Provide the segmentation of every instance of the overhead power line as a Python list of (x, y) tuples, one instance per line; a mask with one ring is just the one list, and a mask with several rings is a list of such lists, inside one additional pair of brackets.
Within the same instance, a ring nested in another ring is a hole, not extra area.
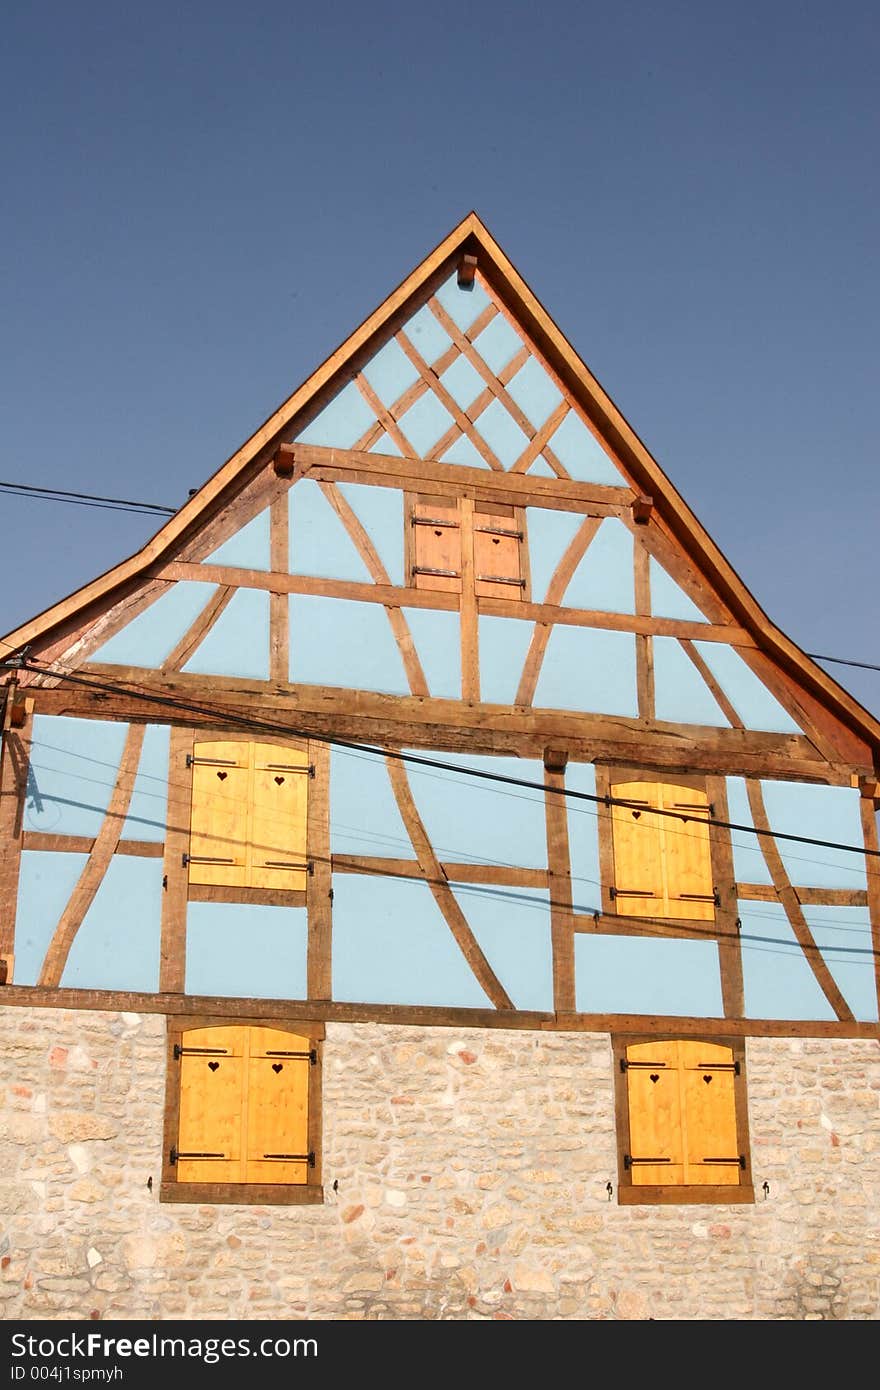
[(139, 514), (174, 515), (178, 509), (151, 503), (35, 486), (21, 483), (0, 481), (0, 489), (12, 495), (31, 497), (35, 500), (48, 500), (102, 509), (125, 510)]
[[(246, 715), (241, 711), (203, 705), (68, 672), (59, 672), (24, 656), (12, 664), (38, 675), (46, 675), (105, 693), (156, 705), (166, 710), (190, 714), (236, 728), (288, 737), (314, 738), (314, 733)], [(321, 742), (353, 751), (496, 783), (516, 786), (569, 799), (644, 811), (644, 807), (623, 799), (540, 783), (506, 774), (473, 768), (422, 755), (323, 734), (318, 736)], [(880, 858), (880, 850), (749, 825), (731, 822), (711, 816), (709, 822), (717, 827), (824, 848)], [(661, 808), (651, 808), (651, 814), (686, 823), (699, 820), (705, 824), (704, 818)]]

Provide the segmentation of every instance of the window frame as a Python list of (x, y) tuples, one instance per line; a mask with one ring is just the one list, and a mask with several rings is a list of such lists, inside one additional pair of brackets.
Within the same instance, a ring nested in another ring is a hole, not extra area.
[[(404, 546), (406, 585), (421, 592), (453, 594), (460, 600), (465, 593), (479, 601), (489, 600), (519, 604), (531, 601), (531, 594), (525, 508), (512, 503), (476, 501), (457, 495), (426, 493), (405, 493), (404, 518)], [(515, 532), (518, 575), (514, 576), (519, 582), (509, 584), (490, 579), (478, 580), (474, 562), (470, 567), (473, 579), (469, 589), (465, 589), (464, 572), (468, 569), (463, 554), (469, 528), (471, 547), (477, 530), (483, 533), (483, 527), (477, 524), (493, 517), (498, 518), (502, 532)], [(457, 575), (435, 576), (420, 574), (417, 568), (417, 527), (426, 522), (420, 511), (429, 513), (432, 506), (446, 511), (457, 510), (457, 521), (442, 516), (444, 527), (459, 532), (459, 565)], [(461, 504), (470, 500), (472, 509), (469, 522)], [(489, 584), (495, 585), (494, 590), (486, 591)]]
[[(615, 1034), (611, 1036), (615, 1097), (615, 1123), (618, 1171), (617, 1198), (619, 1205), (730, 1205), (753, 1204), (755, 1200), (749, 1133), (745, 1038), (705, 1032), (683, 1035), (673, 1027), (655, 1034)], [(658, 1044), (671, 1042), (701, 1042), (730, 1049), (738, 1069), (733, 1076), (734, 1112), (737, 1140), (737, 1153), (743, 1160), (739, 1184), (696, 1184), (690, 1183), (634, 1184), (632, 1167), (627, 1165), (626, 1157), (631, 1151), (629, 1089), (626, 1055), (628, 1047), (641, 1044)]]
[[(166, 1064), (162, 1167), (160, 1202), (254, 1205), (303, 1205), (322, 1204), (324, 1200), (322, 1172), (322, 1070), (325, 1029), (324, 1024), (300, 1019), (187, 1015), (168, 1017), (166, 1021)], [(177, 1049), (181, 1046), (183, 1035), (191, 1030), (229, 1027), (276, 1029), (308, 1038), (315, 1051), (315, 1062), (309, 1064), (308, 1117), (309, 1150), (314, 1154), (314, 1166), (308, 1166), (305, 1184), (207, 1182), (180, 1182), (171, 1155), (179, 1136), (181, 1084), (181, 1068)]]

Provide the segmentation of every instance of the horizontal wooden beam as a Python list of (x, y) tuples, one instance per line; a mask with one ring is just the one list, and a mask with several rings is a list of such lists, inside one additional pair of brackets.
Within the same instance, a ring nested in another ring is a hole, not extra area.
[[(442, 861), (441, 868), (447, 881), (545, 889), (549, 886), (547, 870), (463, 862)], [(332, 872), (355, 873), (379, 876), (421, 879), (423, 875), (418, 861), (411, 859), (332, 854)]]
[[(50, 852), (65, 852), (91, 854), (94, 845), (94, 837), (78, 836), (32, 831), (24, 831), (22, 838), (22, 850)], [(164, 852), (164, 842), (158, 842), (128, 839), (120, 839), (114, 854), (138, 857), (157, 858), (162, 859)]]
[(226, 999), (213, 996), (14, 986), (0, 987), (0, 1004), (11, 1007), (155, 1013), (171, 1016), (183, 1014), (207, 1014), (224, 1020), (278, 1018), (292, 1022), (383, 1023), (421, 1027), (481, 1027), (572, 1033), (623, 1033), (667, 1037), (710, 1036), (853, 1038), (880, 1041), (880, 1023), (681, 1017), (603, 1013), (574, 1013), (409, 1006), (278, 999)]

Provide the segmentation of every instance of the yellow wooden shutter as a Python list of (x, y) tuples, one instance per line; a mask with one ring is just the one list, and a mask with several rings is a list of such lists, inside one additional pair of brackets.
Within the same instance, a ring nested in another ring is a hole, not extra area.
[[(633, 1185), (681, 1184), (684, 1180), (684, 1157), (678, 1052), (675, 1041), (631, 1045), (626, 1050), (630, 1140), (630, 1170)], [(663, 1160), (652, 1163), (650, 1159)]]
[(610, 791), (613, 799), (637, 803), (633, 808), (612, 805), (612, 833), (617, 911), (623, 914), (640, 917), (664, 916), (666, 899), (664, 884), (660, 817), (650, 814), (651, 808), (659, 805), (657, 783), (628, 782), (611, 785)]
[(513, 600), (523, 599), (523, 589), (521, 578), (521, 534), (516, 527), (513, 508), (499, 508), (491, 510), (476, 508), (474, 514), (474, 550), (475, 592), (478, 597), (492, 596)]
[(199, 742), (194, 746), (189, 874), (189, 881), (194, 884), (243, 886), (247, 879), (247, 830), (250, 787), (249, 745), (237, 742)]
[[(705, 793), (690, 787), (652, 782), (614, 783), (610, 789), (612, 799), (638, 803), (633, 807), (612, 806), (612, 834), (617, 912), (638, 917), (675, 917), (690, 920), (715, 920), (715, 907), (708, 820), (710, 807)], [(655, 810), (677, 812), (675, 816), (651, 814)]]
[(236, 1182), (242, 1179), (242, 1096), (244, 1077), (244, 1030), (236, 1027), (189, 1030), (183, 1033), (181, 1041), (177, 1179), (182, 1182)]
[(707, 796), (699, 790), (675, 785), (664, 785), (659, 788), (660, 802), (664, 809), (679, 812), (689, 818), (685, 821), (666, 816), (658, 818), (661, 822), (661, 835), (666, 874), (668, 915), (694, 920), (714, 920), (715, 912), (713, 879), (708, 821), (709, 805)]
[(308, 1112), (311, 1043), (308, 1038), (276, 1030), (253, 1027), (250, 1031), (246, 1182), (303, 1183), (307, 1182), (309, 1143)]
[(687, 1183), (737, 1185), (742, 1181), (738, 1150), (734, 1085), (735, 1065), (732, 1050), (723, 1046), (683, 1040), (679, 1045), (683, 1097), (687, 1128), (685, 1178)]
[[(629, 1162), (632, 1185), (740, 1185), (742, 1171), (738, 1150), (735, 1097), (736, 1066), (732, 1050), (724, 1045), (687, 1040), (629, 1045), (626, 1050), (630, 1146)], [(670, 1159), (662, 1164), (645, 1160)]]
[(250, 887), (305, 890), (307, 881), (307, 810), (309, 777), (307, 752), (266, 744), (254, 744), (252, 748), (251, 816), (249, 825), (246, 882)]
[(426, 498), (416, 500), (413, 511), (414, 553), (413, 585), (418, 588), (461, 593), (461, 546), (459, 503), (445, 499), (438, 501)]

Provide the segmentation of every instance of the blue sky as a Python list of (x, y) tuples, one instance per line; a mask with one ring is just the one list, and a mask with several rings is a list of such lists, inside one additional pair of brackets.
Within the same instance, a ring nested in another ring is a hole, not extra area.
[[(880, 663), (877, 621), (878, 179), (880, 12), (866, 3), (652, 3), (441, 6), (157, 3), (141, 10), (99, 3), (15, 5), (6, 12), (0, 93), (3, 140), (2, 479), (179, 505), (473, 207), (776, 623), (806, 650)], [(4, 496), (0, 496), (3, 567), (0, 631), (4, 633), (138, 548), (154, 529), (145, 518)], [(830, 666), (830, 671), (867, 706), (880, 714), (880, 674)]]

